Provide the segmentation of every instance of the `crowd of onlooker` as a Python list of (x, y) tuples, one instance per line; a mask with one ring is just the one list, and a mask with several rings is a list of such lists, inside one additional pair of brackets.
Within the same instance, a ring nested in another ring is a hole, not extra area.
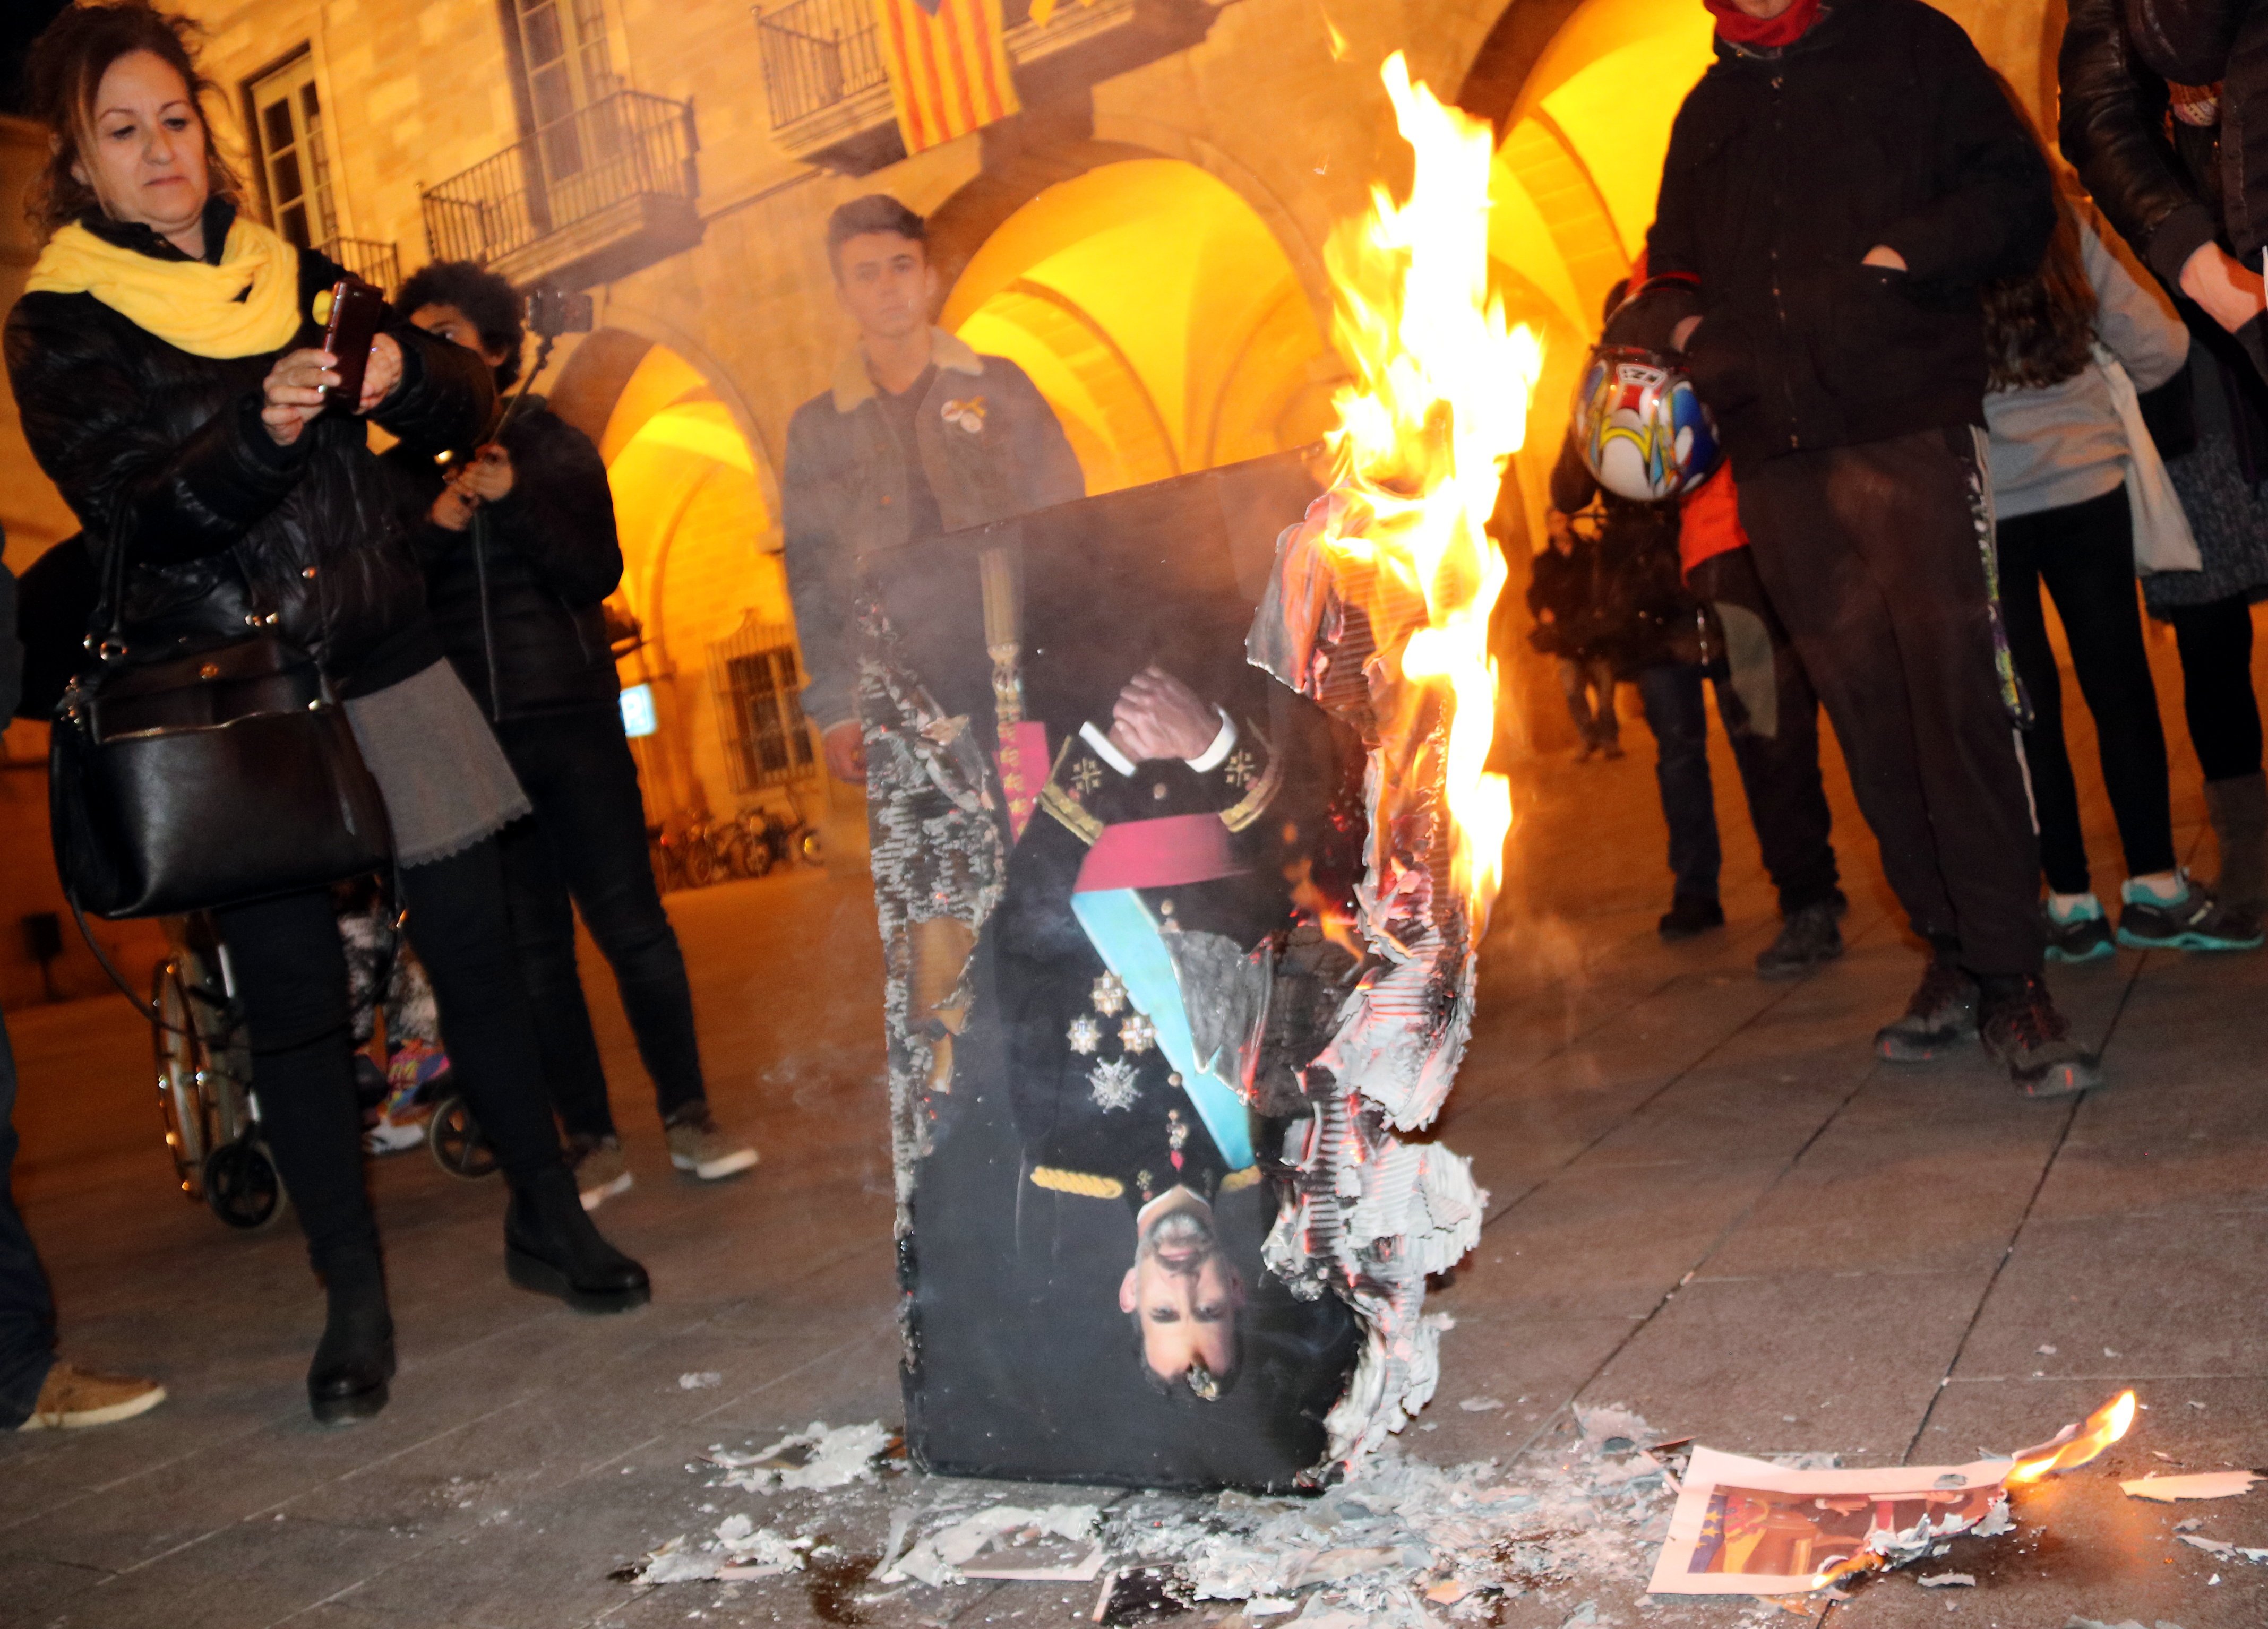
[[(1820, 775), (1816, 710), (1823, 701), (1889, 882), (1930, 959), (1909, 1009), (1876, 1036), (1885, 1059), (1919, 1062), (1978, 1037), (2028, 1095), (2061, 1096), (2100, 1082), (2100, 1060), (2074, 1038), (2041, 977), (2045, 960), (2083, 961), (2133, 950), (2257, 950), (2268, 909), (2268, 791), (2251, 667), (2252, 601), (2268, 595), (2268, 352), (2260, 266), (2268, 191), (2240, 162), (2244, 115), (2268, 116), (2268, 82), (2232, 44), (2243, 6), (2074, 0), (2061, 48), (2060, 165), (2015, 95), (1950, 19), (1916, 0), (1713, 0), (1717, 60), (1678, 114), (1642, 265), (1607, 301), (1601, 356), (1638, 358), (1706, 405), (1724, 461), (1692, 467), (1670, 497), (1602, 488), (1602, 429), (1580, 415), (1552, 478), (1547, 538), (1528, 582), (1533, 643), (1556, 658), (1583, 759), (1622, 756), (1616, 686), (1633, 684), (1653, 737), (1675, 891), (1659, 932), (1675, 941), (1723, 923), (1704, 693), (1712, 688), (1784, 921), (1758, 972), (1792, 977), (1842, 954), (1840, 893)], [(2144, 611), (2174, 631), (2185, 717), (2220, 858), (2211, 885), (2179, 863), (2171, 812), (2169, 755), (2144, 632)], [(2092, 879), (2043, 587), (2095, 729), (2100, 771), (2125, 862), (2113, 921)]]

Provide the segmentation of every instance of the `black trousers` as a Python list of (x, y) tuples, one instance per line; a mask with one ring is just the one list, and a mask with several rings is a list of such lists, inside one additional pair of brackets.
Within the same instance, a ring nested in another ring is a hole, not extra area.
[(615, 1134), (606, 1082), (577, 964), (574, 914), (577, 908), (611, 968), (663, 1119), (706, 1096), (688, 975), (680, 944), (662, 906), (650, 861), (638, 774), (616, 709), (608, 708), (498, 723), (496, 734), (536, 811), (501, 836), (515, 945), (531, 1001), (552, 1101), (569, 1133), (594, 1137)]
[(2263, 725), (2252, 679), (2253, 625), (2249, 599), (2240, 595), (2201, 605), (2173, 608), (2169, 618), (2175, 629), (2183, 676), (2183, 705), (2189, 733), (2206, 781), (2217, 781), (2258, 774), (2263, 765)]
[(55, 1312), (50, 1287), (31, 1238), (11, 1199), (11, 1178), (18, 1140), (11, 1121), (18, 1080), (5, 1027), (0, 1024), (0, 1430), (12, 1430), (30, 1416), (55, 1358)]
[[(261, 1130), (300, 1218), (317, 1271), (361, 1263), (375, 1252), (378, 1236), (365, 1188), (350, 1054), (346, 964), (329, 893), (320, 890), (218, 912), (247, 1022)], [(533, 1013), (514, 959), (498, 845), (489, 838), (456, 855), (398, 873), (409, 938), (431, 979), (454, 1075), (508, 1179), (517, 1187), (561, 1163), (559, 1138), (545, 1097)]]
[(2130, 876), (2170, 871), (2176, 864), (2171, 827), (2166, 745), (2138, 608), (2129, 502), (2124, 485), (2106, 495), (2075, 504), (1999, 521), (2000, 583), (2009, 646), (2036, 715), (2024, 743), (2038, 820), (2043, 863), (2051, 890), (2069, 895), (2089, 891), (2089, 871), (2080, 826), (2078, 796), (2064, 731), (2059, 671), (2046, 628), (2039, 591), (2044, 582), (2065, 628), (2078, 684), (2096, 725), (2102, 775), (2118, 827)]
[(1917, 932), (1955, 950), (1962, 965), (1977, 975), (2037, 974), (2044, 945), (2037, 906), (2039, 862), (2025, 775), (1996, 675), (1991, 602), (1971, 488), (1980, 474), (1967, 429), (1927, 431), (1855, 446), (1793, 452), (1771, 459), (1740, 481), (1740, 510), (1762, 579), (1837, 731), (1860, 808), (1879, 840), (1885, 872)]

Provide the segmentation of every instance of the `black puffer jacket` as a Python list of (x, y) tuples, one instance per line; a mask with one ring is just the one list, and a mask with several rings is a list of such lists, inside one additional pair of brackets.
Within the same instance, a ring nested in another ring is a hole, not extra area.
[[(619, 685), (600, 605), (620, 583), (623, 566), (605, 466), (589, 438), (530, 397), (517, 409), (501, 437), (515, 470), (512, 488), (502, 500), (484, 505), (467, 531), (453, 532), (425, 520), (416, 531), (416, 551), (427, 575), (430, 601), (444, 646), (468, 686), (493, 720), (615, 705)], [(406, 441), (386, 455), (408, 503), (427, 515), (444, 480), (430, 449)]]
[[(425, 611), (424, 591), (394, 487), (370, 450), (362, 418), (328, 409), (290, 448), (276, 446), (260, 422), (262, 382), (281, 351), (228, 360), (197, 356), (171, 346), (85, 294), (27, 293), (8, 316), (4, 359), (32, 451), (81, 521), (98, 565), (107, 559), (115, 517), (129, 515), (128, 627), (140, 642), (239, 635), (253, 608), (277, 613), (279, 633), (313, 650), (342, 695), (369, 693), (419, 671), (442, 654)], [(438, 443), (474, 435), (492, 410), (493, 384), (478, 356), (399, 321), (387, 327), (403, 356), (402, 382), (372, 416), (394, 433)], [(85, 224), (110, 240), (162, 259), (183, 257), (148, 229), (95, 218)], [(300, 311), (343, 273), (326, 257), (300, 252)], [(234, 209), (221, 200), (208, 207), (205, 231), (216, 259)], [(288, 349), (320, 344), (321, 329), (308, 315)]]
[[(1919, 0), (1839, 0), (1793, 46), (1768, 53), (1718, 42), (1718, 60), (1684, 101), (1674, 127), (1647, 254), (1650, 275), (1691, 279), (1684, 290), (1658, 285), (1616, 316), (1612, 338), (1661, 346), (1680, 316), (1702, 313), (1692, 356), (1696, 387), (1715, 412), (1738, 475), (1787, 451), (1858, 444), (1981, 419), (1986, 371), (1977, 285), (2036, 267), (2055, 220), (2046, 165), (1961, 26)], [(1907, 263), (1904, 274), (1860, 264), (1877, 244), (1895, 249)]]

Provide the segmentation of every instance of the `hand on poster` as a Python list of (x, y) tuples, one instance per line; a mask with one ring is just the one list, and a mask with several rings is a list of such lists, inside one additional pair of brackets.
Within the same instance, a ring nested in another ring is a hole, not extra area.
[(852, 784), (863, 784), (865, 779), (865, 752), (862, 726), (857, 721), (847, 721), (826, 730), (821, 739), (828, 772), (836, 779)]
[(1153, 665), (1136, 674), (1124, 686), (1116, 703), (1108, 740), (1133, 761), (1197, 759), (1205, 752), (1220, 730), (1219, 716), (1182, 682)]

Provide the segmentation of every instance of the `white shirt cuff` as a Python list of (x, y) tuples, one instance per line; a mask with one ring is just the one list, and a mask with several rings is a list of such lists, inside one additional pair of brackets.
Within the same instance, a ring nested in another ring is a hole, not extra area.
[[(1237, 743), (1238, 731), (1226, 710), (1216, 708), (1221, 721), (1220, 728), (1207, 748), (1197, 757), (1185, 761), (1197, 773), (1206, 773), (1224, 762)], [(1123, 776), (1130, 777), (1137, 773), (1138, 767), (1090, 722), (1082, 724), (1079, 734), (1093, 752)]]
[(1238, 734), (1235, 725), (1226, 709), (1216, 708), (1222, 722), (1220, 730), (1204, 752), (1197, 757), (1187, 760), (1189, 767), (1199, 773), (1208, 772), (1224, 762), (1236, 744)]

